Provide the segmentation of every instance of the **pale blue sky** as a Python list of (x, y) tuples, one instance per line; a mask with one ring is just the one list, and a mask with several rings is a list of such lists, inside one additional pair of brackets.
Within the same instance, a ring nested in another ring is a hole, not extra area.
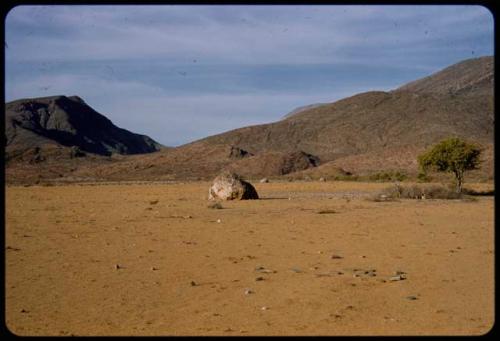
[(494, 54), (493, 16), (486, 8), (479, 6), (390, 6), (290, 5), (260, 6), (240, 5), (208, 6), (169, 5), (157, 6), (54, 6), (19, 6), (11, 10), (5, 19), (6, 100), (53, 95), (77, 95), (120, 127), (149, 136), (163, 144), (172, 146), (247, 125), (266, 123), (278, 120), (296, 107), (321, 102), (330, 102), (368, 90), (389, 90), (465, 59)]

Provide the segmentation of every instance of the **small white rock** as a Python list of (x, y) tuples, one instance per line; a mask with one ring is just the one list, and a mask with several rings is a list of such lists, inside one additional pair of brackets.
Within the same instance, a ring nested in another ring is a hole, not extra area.
[(261, 307), (261, 310), (268, 310), (269, 308), (265, 306)]
[(217, 219), (217, 223), (221, 223), (221, 219)]

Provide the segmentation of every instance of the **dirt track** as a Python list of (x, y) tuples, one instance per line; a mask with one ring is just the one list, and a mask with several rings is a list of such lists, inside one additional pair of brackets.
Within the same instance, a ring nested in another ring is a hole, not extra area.
[[(485, 333), (492, 327), (494, 319), (494, 197), (478, 197), (477, 201), (443, 200), (403, 200), (396, 202), (373, 202), (352, 194), (374, 191), (389, 185), (348, 182), (272, 183), (255, 185), (263, 200), (223, 202), (223, 209), (207, 208), (208, 182), (186, 184), (6, 187), (6, 322), (11, 332), (20, 335), (349, 335), (476, 335)], [(401, 280), (390, 281), (399, 272)]]

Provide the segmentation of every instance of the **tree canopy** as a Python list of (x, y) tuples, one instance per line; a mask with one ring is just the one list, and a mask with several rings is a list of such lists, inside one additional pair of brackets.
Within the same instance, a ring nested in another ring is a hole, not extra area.
[(479, 168), (480, 156), (482, 149), (477, 145), (467, 142), (456, 137), (452, 137), (443, 140), (429, 149), (418, 157), (418, 161), (420, 166), (424, 172), (431, 169), (441, 172), (450, 172), (455, 175), (456, 185), (456, 190), (459, 194), (462, 190), (463, 179), (465, 171)]

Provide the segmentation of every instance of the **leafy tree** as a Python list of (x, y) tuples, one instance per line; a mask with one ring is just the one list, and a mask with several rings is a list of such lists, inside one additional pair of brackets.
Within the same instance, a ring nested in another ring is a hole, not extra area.
[(479, 159), (482, 149), (478, 146), (467, 142), (455, 137), (451, 137), (443, 140), (422, 154), (418, 156), (418, 161), (421, 168), (424, 172), (429, 169), (433, 169), (440, 172), (451, 172), (454, 174), (456, 182), (456, 192), (461, 194), (463, 180), (465, 171), (479, 168), (480, 159)]

